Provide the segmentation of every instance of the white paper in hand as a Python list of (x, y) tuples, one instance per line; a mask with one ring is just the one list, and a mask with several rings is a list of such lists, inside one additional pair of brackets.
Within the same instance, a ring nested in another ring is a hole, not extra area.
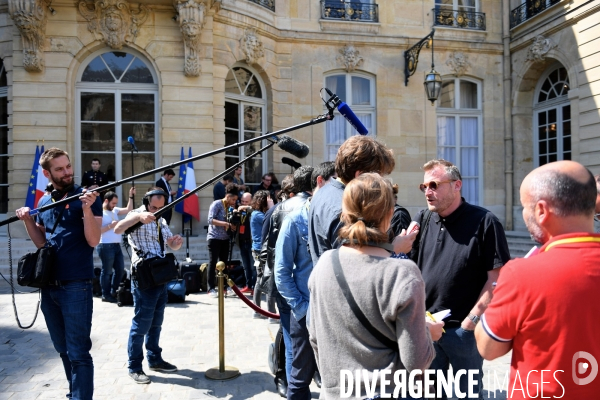
[(436, 322), (437, 321), (441, 321), (451, 315), (451, 310), (449, 309), (445, 310), (443, 310), (433, 314), (432, 315)]

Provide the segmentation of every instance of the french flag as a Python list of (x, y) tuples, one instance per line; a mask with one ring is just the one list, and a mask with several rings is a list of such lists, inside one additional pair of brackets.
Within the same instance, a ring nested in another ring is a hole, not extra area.
[[(178, 198), (192, 191), (196, 188), (196, 182), (194, 170), (192, 161), (180, 166), (179, 176), (178, 191), (177, 196)], [(199, 204), (198, 195), (194, 194), (185, 199), (183, 202), (176, 205), (175, 210), (183, 214), (184, 219), (184, 223), (188, 222), (193, 216), (198, 221), (200, 221)], [(181, 159), (184, 160), (184, 151), (182, 146), (181, 155)], [(188, 159), (192, 157), (192, 150), (190, 146)]]
[(48, 179), (44, 176), (42, 167), (39, 163), (39, 159), (44, 151), (44, 146), (42, 145), (41, 149), (37, 145), (34, 158), (27, 195), (26, 197), (25, 206), (35, 210), (40, 199), (45, 194), (45, 189), (48, 183)]

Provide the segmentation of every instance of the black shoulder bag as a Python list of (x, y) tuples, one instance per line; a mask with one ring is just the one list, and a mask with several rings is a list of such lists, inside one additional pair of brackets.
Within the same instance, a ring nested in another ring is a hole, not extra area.
[(138, 256), (144, 259), (135, 268), (135, 273), (132, 275), (138, 284), (138, 288), (143, 290), (167, 283), (176, 278), (177, 276), (177, 269), (174, 254), (172, 253), (165, 253), (165, 245), (160, 226), (160, 218), (157, 222), (158, 236), (161, 250), (165, 256), (161, 257), (144, 258), (140, 256), (141, 250), (138, 251)]
[(399, 353), (398, 343), (388, 338), (374, 327), (369, 321), (357, 304), (351, 292), (343, 273), (339, 259), (339, 250), (335, 250), (335, 255), (332, 257), (334, 273), (337, 281), (351, 309), (358, 320), (371, 334), (387, 347), (396, 352)]
[[(55, 274), (55, 250), (47, 239), (45, 245), (33, 253), (28, 253), (19, 259), (17, 273), (17, 281), (19, 285), (36, 288), (42, 288), (48, 286)], [(66, 207), (61, 210), (50, 233), (53, 235)]]

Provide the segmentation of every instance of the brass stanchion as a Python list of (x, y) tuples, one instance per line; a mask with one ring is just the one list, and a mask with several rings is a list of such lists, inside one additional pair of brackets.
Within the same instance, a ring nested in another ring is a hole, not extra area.
[(205, 378), (213, 380), (229, 380), (237, 377), (241, 374), (237, 368), (229, 366), (225, 366), (225, 354), (224, 321), (224, 289), (225, 275), (223, 272), (225, 269), (225, 263), (221, 261), (216, 264), (218, 283), (218, 302), (219, 324), (219, 367), (211, 368), (205, 372)]

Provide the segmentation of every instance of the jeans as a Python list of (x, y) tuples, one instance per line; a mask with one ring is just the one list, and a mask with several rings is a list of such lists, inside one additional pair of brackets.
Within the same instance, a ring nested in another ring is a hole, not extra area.
[(254, 266), (254, 259), (252, 255), (252, 241), (244, 241), (240, 240), (239, 245), (240, 249), (240, 253), (242, 260), (242, 264), (244, 269), (246, 281), (246, 285), (250, 288), (254, 288), (256, 282), (257, 274), (256, 268)]
[(209, 268), (207, 277), (209, 290), (216, 289), (216, 265), (218, 261), (222, 261), (227, 263), (228, 259), (229, 251), (229, 240), (208, 239), (209, 263)]
[(134, 301), (134, 315), (130, 332), (128, 346), (128, 364), (129, 372), (138, 372), (142, 370), (143, 352), (142, 344), (145, 344), (148, 362), (149, 365), (155, 365), (164, 361), (161, 356), (162, 349), (159, 346), (160, 333), (164, 317), (164, 311), (167, 300), (167, 289), (165, 284), (143, 290), (139, 289), (136, 281), (132, 279), (131, 284), (131, 289)]
[[(482, 394), (482, 389), (483, 369), (482, 371), (483, 359), (477, 349), (476, 343), (473, 331), (468, 331), (458, 326), (458, 328), (445, 328), (446, 332), (442, 336), (438, 342), (434, 342), (434, 347), (436, 351), (436, 356), (429, 368), (435, 370), (441, 370), (447, 379), (448, 367), (451, 363), (455, 375), (457, 370), (464, 369), (464, 370), (475, 369), (479, 370), (478, 378), (479, 380), (479, 386), (474, 388), (474, 393), (479, 393), (479, 399), (483, 399)], [(468, 393), (468, 380), (467, 374), (460, 376), (459, 386), (461, 393)], [(447, 399), (443, 390), (442, 392), (442, 400)], [(454, 389), (455, 394), (457, 389)]]
[(306, 316), (297, 321), (293, 314), (290, 316), (290, 335), (292, 343), (293, 358), (290, 378), (288, 382), (288, 387), (287, 400), (308, 400), (312, 398), (309, 386), (317, 369), (314, 353), (309, 341), (309, 333), (306, 324)]
[(287, 381), (290, 382), (290, 380), (292, 369), (292, 362), (293, 356), (292, 347), (292, 343), (290, 335), (290, 325), (291, 309), (284, 298), (276, 291), (275, 297), (280, 317), (280, 322), (283, 332), (285, 348), (286, 361), (286, 365), (285, 365)]
[(56, 286), (49, 286), (41, 290), (42, 299), (41, 308), (54, 347), (61, 357), (67, 380), (69, 384), (69, 392), (66, 397), (79, 400), (91, 400), (93, 396), (94, 365), (90, 351), (92, 344), (90, 336), (91, 330), (93, 306), (92, 283), (91, 279), (87, 280), (70, 281)]
[[(120, 243), (102, 243), (97, 246), (97, 251), (102, 263), (102, 268), (100, 278), (100, 282), (102, 290), (102, 297), (105, 298), (110, 297), (118, 288), (124, 272), (124, 261)], [(111, 273), (113, 270), (112, 283), (110, 277)]]

